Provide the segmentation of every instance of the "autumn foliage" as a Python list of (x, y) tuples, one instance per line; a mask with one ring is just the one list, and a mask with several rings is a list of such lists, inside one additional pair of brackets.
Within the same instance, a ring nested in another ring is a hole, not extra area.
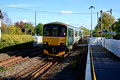
[(12, 51), (22, 49), (28, 48), (33, 46), (33, 42), (34, 40), (33, 36), (29, 35), (17, 35), (7, 34), (3, 34), (0, 42), (0, 52), (8, 51)]

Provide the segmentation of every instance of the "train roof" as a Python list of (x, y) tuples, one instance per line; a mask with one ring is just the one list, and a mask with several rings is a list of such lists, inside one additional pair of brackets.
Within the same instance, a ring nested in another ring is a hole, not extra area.
[(63, 25), (69, 27), (67, 28), (79, 29), (79, 28), (72, 26), (71, 25), (60, 22), (51, 22), (43, 25), (55, 24)]

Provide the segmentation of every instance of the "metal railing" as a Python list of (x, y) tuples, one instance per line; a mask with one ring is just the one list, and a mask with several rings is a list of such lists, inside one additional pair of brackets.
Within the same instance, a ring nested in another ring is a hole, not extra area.
[(91, 73), (91, 64), (90, 59), (91, 61), (90, 56), (90, 41), (89, 39), (88, 48), (87, 61), (86, 66), (85, 79), (86, 80), (92, 80)]
[(91, 41), (89, 39), (88, 48), (87, 61), (86, 66), (85, 79), (86, 80), (96, 80), (96, 76), (94, 67), (92, 54), (91, 43), (90, 44)]

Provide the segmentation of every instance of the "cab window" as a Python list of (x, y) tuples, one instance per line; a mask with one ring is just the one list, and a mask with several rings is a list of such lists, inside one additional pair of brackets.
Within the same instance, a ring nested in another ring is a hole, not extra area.
[(66, 27), (61, 27), (60, 30), (60, 35), (61, 37), (65, 37), (66, 35)]
[(58, 36), (58, 27), (52, 27), (52, 36)]
[(50, 36), (50, 27), (46, 26), (44, 28), (44, 36)]

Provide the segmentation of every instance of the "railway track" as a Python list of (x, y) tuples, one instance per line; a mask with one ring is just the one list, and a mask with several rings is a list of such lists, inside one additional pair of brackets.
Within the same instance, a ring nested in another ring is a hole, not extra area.
[[(65, 54), (62, 58), (58, 59), (55, 63), (54, 61), (54, 65), (53, 63), (50, 68), (45, 72), (35, 79), (38, 80), (42, 80), (43, 77), (48, 73), (50, 73), (48, 72), (54, 69), (54, 68), (61, 60), (71, 54)], [(44, 80), (44, 79), (43, 78), (43, 80)]]
[(32, 57), (34, 57), (40, 53), (44, 52), (42, 50), (42, 48), (38, 48), (36, 49), (35, 49), (24, 51), (23, 52), (18, 54), (15, 56), (10, 57), (4, 60), (0, 61), (0, 66), (2, 66), (6, 67), (6, 68), (21, 62), (28, 60)]
[(14, 79), (21, 80), (21, 79), (28, 80), (38, 80), (42, 78), (46, 73), (47, 72), (56, 65), (57, 65), (57, 63), (63, 59), (63, 58), (67, 56), (69, 54), (65, 54), (67, 55), (63, 55), (65, 56), (61, 58), (52, 58), (46, 57), (36, 63), (24, 70), (9, 78), (8, 80), (16, 80)]
[(28, 77), (23, 74), (25, 74), (29, 75), (30, 74), (37, 70), (38, 68), (42, 66), (42, 64), (41, 63), (49, 57), (46, 57), (41, 60), (37, 62), (31, 66), (26, 69), (25, 69), (22, 71), (13, 76), (8, 79), (9, 80), (19, 79), (23, 77), (27, 77), (26, 78)]

